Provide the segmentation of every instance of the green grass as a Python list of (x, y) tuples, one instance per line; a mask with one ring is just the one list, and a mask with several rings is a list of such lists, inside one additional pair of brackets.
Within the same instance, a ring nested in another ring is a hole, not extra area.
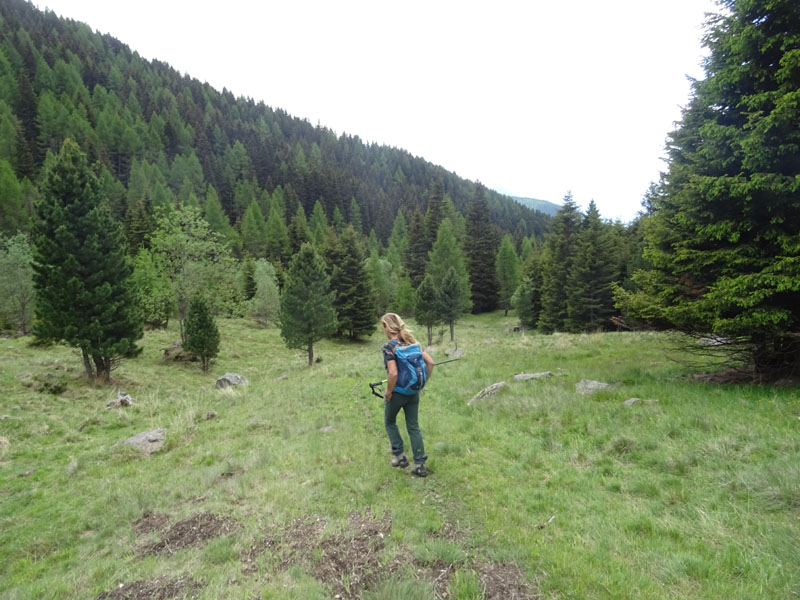
[[(285, 350), (277, 329), (261, 329), (243, 320), (221, 321), (221, 353), (207, 376), (195, 365), (161, 364), (161, 352), (178, 336), (175, 330), (147, 332), (142, 357), (122, 363), (111, 386), (87, 383), (81, 376), (80, 353), (65, 347), (35, 348), (26, 338), (0, 340), (0, 438), (0, 518), (0, 598), (91, 598), (131, 581), (186, 574), (200, 581), (199, 598), (331, 598), (334, 584), (316, 579), (314, 568), (327, 559), (321, 549), (286, 565), (276, 547), (255, 553), (256, 573), (246, 573), (242, 557), (268, 537), (280, 538), (295, 519), (321, 518), (321, 539), (331, 542), (351, 532), (350, 513), (392, 519), (364, 598), (427, 598), (445, 588), (453, 598), (482, 598), (482, 564), (516, 564), (532, 598), (791, 598), (800, 595), (798, 544), (800, 529), (800, 392), (791, 387), (704, 384), (690, 379), (691, 368), (668, 359), (662, 336), (650, 332), (544, 336), (507, 332), (516, 319), (496, 314), (465, 318), (455, 329), (465, 359), (438, 368), (422, 397), (420, 416), (431, 475), (423, 480), (390, 466), (380, 400), (370, 395), (367, 383), (383, 377), (379, 334), (360, 344), (324, 340), (314, 348), (321, 361), (308, 369), (303, 352)], [(132, 523), (148, 513), (166, 514), (170, 525), (204, 511), (236, 521), (236, 531), (170, 554), (142, 555), (142, 547), (164, 533), (137, 534)], [(159, 427), (168, 429), (166, 448), (148, 458), (114, 444), (137, 433)], [(243, 374), (251, 381), (245, 389), (215, 391), (215, 378), (229, 370)], [(574, 390), (580, 378), (615, 383), (613, 391), (580, 397)], [(510, 383), (498, 396), (466, 405), (477, 392), (498, 380)], [(127, 409), (104, 409), (120, 386), (137, 404)], [(557, 375), (545, 380), (513, 382), (514, 373), (549, 371)], [(36, 382), (57, 380), (67, 387), (59, 396), (38, 391)], [(443, 588), (423, 573), (445, 566), (451, 571)], [(451, 344), (439, 334), (430, 353), (440, 361)], [(341, 573), (340, 589), (355, 589), (352, 574)], [(622, 403), (632, 396), (643, 400), (627, 408)]]

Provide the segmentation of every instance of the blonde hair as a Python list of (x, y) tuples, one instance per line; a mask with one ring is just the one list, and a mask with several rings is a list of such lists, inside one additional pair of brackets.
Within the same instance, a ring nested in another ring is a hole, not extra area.
[(381, 323), (391, 334), (396, 334), (399, 340), (404, 345), (416, 344), (417, 341), (398, 314), (392, 313), (386, 313), (381, 318)]

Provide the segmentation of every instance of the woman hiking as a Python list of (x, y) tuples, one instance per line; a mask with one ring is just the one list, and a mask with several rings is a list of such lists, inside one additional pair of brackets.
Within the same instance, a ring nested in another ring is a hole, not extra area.
[[(405, 394), (394, 391), (398, 376), (398, 360), (395, 353), (397, 348), (417, 344), (417, 342), (398, 314), (388, 313), (381, 317), (381, 323), (389, 341), (382, 347), (382, 351), (387, 377), (386, 390), (384, 396), (385, 402), (384, 421), (391, 445), (392, 457), (391, 466), (404, 468), (410, 465), (404, 451), (403, 440), (396, 422), (397, 413), (403, 409), (414, 460), (413, 474), (419, 477), (426, 477), (425, 462), (427, 458), (418, 421), (419, 393)], [(422, 353), (428, 380), (433, 373), (434, 361), (426, 352)]]

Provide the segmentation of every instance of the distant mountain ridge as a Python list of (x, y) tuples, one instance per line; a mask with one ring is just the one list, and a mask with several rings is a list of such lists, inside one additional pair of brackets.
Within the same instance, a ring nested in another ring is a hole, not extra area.
[(528, 207), (548, 215), (553, 216), (561, 209), (561, 205), (549, 201), (533, 198), (509, 196), (524, 206)]

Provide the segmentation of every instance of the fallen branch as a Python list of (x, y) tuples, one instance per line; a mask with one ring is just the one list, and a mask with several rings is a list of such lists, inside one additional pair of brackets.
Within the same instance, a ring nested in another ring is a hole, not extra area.
[(555, 518), (555, 515), (552, 515), (548, 521), (537, 525), (537, 529), (543, 529), (553, 522)]

